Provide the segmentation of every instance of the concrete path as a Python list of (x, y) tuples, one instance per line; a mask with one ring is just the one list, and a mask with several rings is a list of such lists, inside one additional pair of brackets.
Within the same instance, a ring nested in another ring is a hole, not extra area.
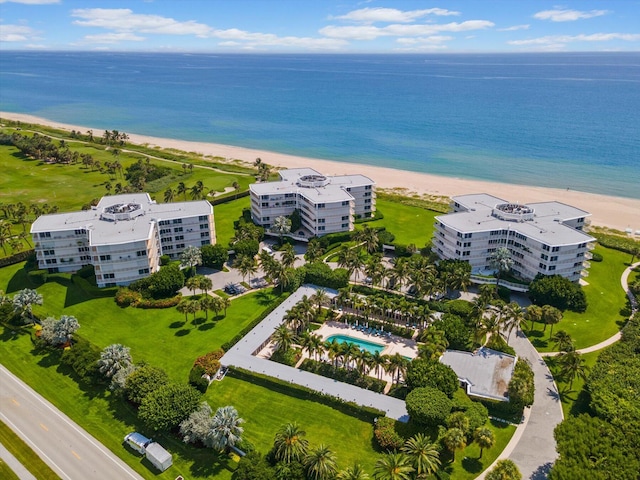
[[(522, 332), (518, 331), (516, 335), (512, 336), (510, 344), (515, 350), (519, 358), (527, 359), (531, 364), (534, 375), (535, 388), (534, 405), (525, 410), (523, 421), (518, 427), (514, 435), (505, 449), (496, 461), (507, 458), (515, 462), (522, 474), (523, 479), (534, 480), (546, 478), (549, 471), (557, 456), (555, 439), (553, 435), (554, 427), (564, 419), (558, 390), (552, 375), (544, 361), (528, 339)], [(484, 479), (486, 474), (482, 473), (477, 479)], [(495, 462), (485, 471), (489, 471), (494, 467)]]
[(17, 476), (22, 480), (36, 480), (36, 479), (2, 444), (0, 444), (0, 457)]
[(0, 364), (0, 418), (18, 435), (64, 480), (88, 479), (97, 480), (138, 480), (143, 478), (89, 434), (50, 403), (34, 391)]
[[(640, 262), (636, 262), (627, 268), (623, 273), (620, 280), (622, 289), (624, 290), (630, 302), (632, 310), (630, 317), (632, 317), (638, 310), (638, 304), (633, 293), (629, 290), (628, 280), (631, 273), (635, 268), (640, 267)], [(598, 351), (607, 347), (620, 340), (621, 336), (621, 332), (620, 331), (607, 339), (595, 345), (585, 348), (577, 350), (578, 353), (584, 354)], [(550, 356), (554, 356), (561, 352), (545, 352), (540, 355), (544, 357)]]

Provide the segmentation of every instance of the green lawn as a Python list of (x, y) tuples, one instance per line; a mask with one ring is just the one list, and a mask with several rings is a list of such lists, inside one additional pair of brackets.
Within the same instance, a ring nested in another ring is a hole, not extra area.
[[(588, 299), (588, 307), (585, 313), (564, 312), (564, 318), (560, 323), (554, 326), (554, 331), (565, 330), (572, 336), (577, 349), (584, 348), (600, 343), (618, 332), (627, 319), (630, 313), (626, 296), (620, 285), (620, 277), (628, 265), (624, 264), (630, 259), (628, 254), (599, 246), (593, 251), (602, 254), (603, 262), (591, 262), (589, 276), (585, 278), (589, 285), (582, 287)], [(528, 329), (530, 325), (527, 321), (525, 332), (539, 351), (547, 352), (554, 350), (554, 345), (549, 340), (550, 326), (543, 332), (543, 324), (536, 324), (533, 331)]]
[(20, 480), (19, 478), (1, 458), (0, 460), (0, 477), (4, 480)]
[[(584, 389), (585, 381), (576, 376), (570, 388), (569, 382), (563, 381), (559, 374), (559, 367), (556, 367), (556, 362), (554, 357), (543, 357), (554, 376), (560, 395), (563, 411), (565, 418), (571, 415), (577, 415), (588, 411), (589, 398), (587, 393)], [(597, 351), (581, 355), (589, 369), (593, 367), (601, 351)]]
[[(59, 480), (60, 478), (29, 446), (4, 423), (0, 421), (0, 443), (30, 472), (38, 479), (47, 480)], [(9, 468), (5, 463), (0, 466), (0, 478), (6, 479), (19, 478), (14, 474), (13, 478), (2, 469)]]
[(234, 226), (234, 222), (238, 220), (242, 214), (243, 209), (250, 208), (250, 201), (249, 197), (245, 197), (229, 202), (214, 206), (214, 216), (216, 232), (216, 243), (227, 246), (232, 237), (235, 235)]
[(387, 230), (395, 235), (395, 241), (403, 245), (415, 244), (419, 249), (430, 243), (434, 230), (435, 216), (440, 214), (440, 213), (418, 207), (404, 205), (402, 204), (381, 199), (376, 199), (376, 208), (383, 213), (385, 218), (366, 223), (371, 227), (386, 227)]
[[(57, 317), (63, 314), (76, 316), (81, 326), (78, 333), (101, 348), (114, 343), (121, 343), (131, 348), (131, 354), (136, 362), (143, 361), (166, 370), (172, 379), (182, 382), (187, 380), (189, 371), (196, 357), (217, 349), (260, 315), (265, 308), (281, 296), (279, 291), (270, 289), (252, 293), (234, 299), (224, 318), (222, 311), (214, 322), (212, 311), (207, 322), (204, 313), (198, 312), (195, 322), (190, 314), (186, 323), (184, 314), (178, 313), (175, 308), (149, 310), (118, 307), (113, 298), (91, 299), (74, 284), (65, 281), (65, 286), (54, 280), (36, 288), (44, 299), (44, 304), (34, 308), (34, 312), (42, 316), (53, 315)], [(8, 284), (7, 293), (12, 293), (22, 288), (32, 288), (21, 264), (0, 269), (0, 288)]]

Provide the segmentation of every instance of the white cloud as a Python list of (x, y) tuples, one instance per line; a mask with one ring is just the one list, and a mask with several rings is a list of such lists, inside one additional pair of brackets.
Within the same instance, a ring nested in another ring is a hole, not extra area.
[(556, 9), (552, 10), (541, 11), (533, 15), (533, 18), (541, 20), (550, 20), (554, 22), (561, 22), (574, 21), (582, 19), (587, 19), (605, 15), (610, 12), (606, 10), (601, 10), (581, 11), (565, 9)]
[(344, 20), (368, 24), (379, 22), (388, 23), (410, 23), (418, 19), (429, 15), (444, 16), (459, 15), (459, 12), (438, 8), (406, 11), (390, 8), (365, 8), (352, 11), (344, 15), (332, 17), (330, 19)]
[(0, 4), (3, 3), (16, 3), (30, 5), (34, 5), (53, 4), (60, 3), (60, 0), (0, 0)]
[(397, 39), (396, 42), (400, 44), (407, 45), (424, 45), (426, 44), (435, 45), (455, 39), (451, 36), (429, 36), (427, 37), (402, 37)]
[(531, 27), (530, 26), (529, 24), (523, 24), (521, 25), (516, 25), (504, 28), (498, 29), (498, 31), (510, 31), (527, 30)]
[(331, 25), (320, 29), (320, 33), (328, 37), (355, 40), (372, 40), (379, 37), (388, 36), (408, 37), (417, 36), (428, 36), (443, 32), (458, 32), (483, 29), (489, 28), (494, 26), (493, 22), (482, 20), (470, 20), (463, 22), (453, 22), (446, 24), (424, 24), (410, 25), (394, 24), (383, 27), (376, 27), (371, 25), (355, 26), (337, 26)]
[(28, 26), (20, 25), (4, 24), (0, 24), (0, 41), (5, 42), (22, 42), (30, 40), (36, 32)]
[(95, 8), (93, 9), (73, 9), (71, 15), (80, 19), (73, 21), (76, 25), (109, 29), (119, 32), (135, 31), (143, 33), (178, 35), (194, 35), (200, 37), (207, 37), (212, 28), (204, 24), (193, 21), (180, 22), (172, 18), (157, 15), (135, 14), (131, 9), (109, 9)]
[(146, 38), (135, 35), (129, 32), (111, 32), (109, 33), (100, 34), (92, 35), (88, 35), (83, 38), (83, 43), (102, 44), (113, 44), (118, 43), (124, 41), (142, 41)]
[(300, 47), (310, 49), (337, 49), (347, 44), (344, 40), (331, 38), (323, 38), (301, 37), (290, 36), (282, 37), (273, 34), (254, 32), (249, 32), (237, 29), (228, 29), (224, 30), (212, 30), (209, 36), (227, 41), (220, 44), (224, 46), (229, 45), (229, 41), (235, 42), (236, 45), (243, 41), (242, 45), (253, 47), (277, 46), (286, 47)]
[(508, 44), (515, 45), (526, 45), (563, 46), (568, 43), (577, 42), (602, 42), (614, 40), (633, 41), (640, 41), (640, 34), (606, 33), (597, 33), (588, 35), (584, 34), (574, 35), (554, 35), (522, 40), (515, 40), (507, 42)]

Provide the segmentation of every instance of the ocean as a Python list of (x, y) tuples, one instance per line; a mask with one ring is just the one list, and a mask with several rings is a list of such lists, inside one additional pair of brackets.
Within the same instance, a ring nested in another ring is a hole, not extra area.
[(312, 157), (465, 178), (563, 188), (640, 199), (640, 53), (455, 54), (421, 55), (244, 55), (77, 52), (4, 52), (0, 53), (0, 110), (38, 115), (56, 121), (141, 134), (179, 139), (214, 142)]

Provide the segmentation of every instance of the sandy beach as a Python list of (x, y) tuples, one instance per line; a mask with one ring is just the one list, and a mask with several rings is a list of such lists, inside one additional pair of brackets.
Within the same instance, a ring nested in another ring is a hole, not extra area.
[[(569, 190), (530, 186), (498, 183), (426, 174), (381, 167), (302, 157), (274, 152), (251, 149), (236, 146), (153, 137), (127, 132), (132, 143), (175, 149), (231, 159), (237, 159), (251, 163), (257, 158), (271, 165), (287, 168), (308, 166), (328, 175), (359, 173), (366, 175), (373, 179), (379, 188), (402, 188), (421, 194), (449, 196), (471, 193), (488, 193), (510, 201), (523, 203), (555, 200), (569, 204), (590, 212), (592, 224), (622, 230), (630, 228), (634, 231), (640, 230), (640, 200)], [(67, 130), (76, 130), (84, 133), (92, 127), (98, 137), (103, 130), (94, 127), (65, 124), (30, 115), (0, 111), (0, 117), (17, 121), (45, 125)]]

